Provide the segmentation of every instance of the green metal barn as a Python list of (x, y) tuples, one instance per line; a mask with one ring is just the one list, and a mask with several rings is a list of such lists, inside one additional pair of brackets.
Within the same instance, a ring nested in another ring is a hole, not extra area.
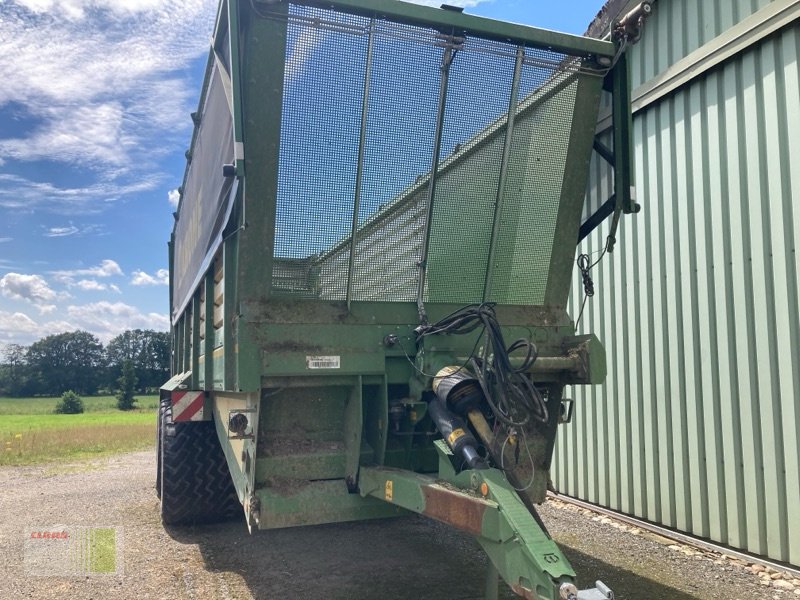
[[(617, 251), (605, 255), (591, 271), (597, 293), (587, 301), (578, 331), (595, 331), (608, 351), (609, 375), (603, 385), (573, 389), (576, 409), (572, 427), (564, 428), (557, 444), (555, 484), (562, 493), (761, 556), (800, 566), (800, 321), (797, 244), (800, 224), (800, 2), (793, 0), (657, 0), (638, 45), (630, 49), (637, 197), (644, 210), (620, 224)], [(602, 158), (595, 154), (584, 218), (594, 213), (609, 196), (613, 180)], [(590, 233), (579, 249), (596, 261), (606, 243), (607, 225)], [(627, 7), (625, 2), (611, 1), (590, 27), (589, 33), (602, 38), (610, 18)], [(569, 311), (577, 319), (585, 293), (576, 268)], [(601, 112), (598, 133), (611, 125)]]

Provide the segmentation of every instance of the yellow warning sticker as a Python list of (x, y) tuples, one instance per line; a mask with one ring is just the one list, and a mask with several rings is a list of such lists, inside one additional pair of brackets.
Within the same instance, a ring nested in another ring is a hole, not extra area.
[(393, 484), (392, 480), (386, 480), (385, 485), (385, 500), (390, 501), (392, 500), (393, 496)]
[(447, 439), (449, 445), (452, 447), (457, 440), (462, 436), (465, 435), (463, 428), (455, 428), (449, 435)]

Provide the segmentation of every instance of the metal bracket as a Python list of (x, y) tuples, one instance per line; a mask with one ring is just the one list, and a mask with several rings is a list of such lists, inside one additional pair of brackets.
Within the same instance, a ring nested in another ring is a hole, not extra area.
[(588, 589), (578, 591), (577, 600), (614, 600), (614, 595), (612, 590), (606, 586), (603, 582), (599, 580), (595, 582), (595, 587)]
[(574, 411), (574, 402), (572, 399), (568, 399), (564, 398), (561, 402), (559, 417), (559, 424), (567, 424), (571, 422)]
[(237, 409), (229, 410), (226, 430), (227, 430), (229, 440), (255, 439), (253, 427), (254, 418), (257, 414), (257, 408), (243, 408)]
[(650, 1), (645, 1), (638, 4), (615, 23), (612, 33), (612, 37), (616, 39), (623, 39), (628, 43), (636, 43), (640, 40), (644, 22), (651, 14), (653, 9)]

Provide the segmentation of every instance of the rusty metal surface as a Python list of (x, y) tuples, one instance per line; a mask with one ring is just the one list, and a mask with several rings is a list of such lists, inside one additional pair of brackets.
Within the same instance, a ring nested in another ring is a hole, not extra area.
[(483, 515), (489, 505), (487, 501), (435, 484), (422, 487), (425, 500), (425, 509), (422, 514), (453, 526), (464, 531), (477, 535), (481, 535)]

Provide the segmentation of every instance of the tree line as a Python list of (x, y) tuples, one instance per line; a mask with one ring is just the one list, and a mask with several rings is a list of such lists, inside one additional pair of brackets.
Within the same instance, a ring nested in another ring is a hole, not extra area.
[(28, 346), (13, 344), (7, 345), (0, 356), (0, 395), (16, 396), (59, 395), (66, 390), (71, 390), (79, 394), (91, 395), (103, 390), (113, 391), (119, 387), (119, 380), (125, 368), (132, 369), (136, 384), (136, 391), (140, 393), (159, 388), (170, 376), (170, 342), (168, 333), (151, 330), (127, 330), (114, 338), (105, 347), (95, 335), (85, 331), (74, 331), (47, 336)]

